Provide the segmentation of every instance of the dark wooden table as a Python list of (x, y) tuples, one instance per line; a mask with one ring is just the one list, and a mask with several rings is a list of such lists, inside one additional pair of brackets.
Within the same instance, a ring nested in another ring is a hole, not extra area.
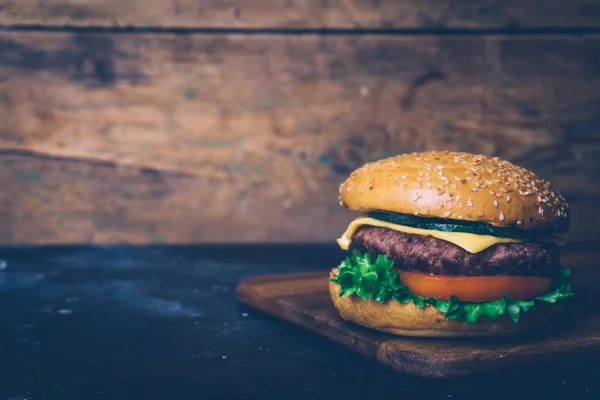
[(332, 246), (213, 246), (209, 247), (32, 247), (0, 249), (0, 257), (8, 264), (0, 273), (0, 399), (169, 399), (244, 398), (249, 397), (287, 399), (306, 398), (351, 398), (438, 399), (543, 398), (600, 399), (600, 360), (566, 365), (548, 365), (541, 368), (480, 375), (460, 380), (429, 380), (399, 375), (312, 334), (260, 314), (237, 303), (234, 290), (241, 279), (262, 274), (327, 269), (339, 262), (344, 254)]

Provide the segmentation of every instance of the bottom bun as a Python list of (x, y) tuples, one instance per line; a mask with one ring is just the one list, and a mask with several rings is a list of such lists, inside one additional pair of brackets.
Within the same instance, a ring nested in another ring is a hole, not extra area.
[[(455, 320), (446, 320), (444, 314), (439, 311), (432, 306), (427, 306), (421, 309), (411, 302), (403, 304), (393, 300), (389, 300), (383, 303), (377, 303), (371, 300), (365, 300), (355, 295), (339, 297), (340, 286), (329, 281), (329, 292), (334, 305), (343, 319), (369, 328), (402, 336), (423, 337), (494, 337), (513, 336), (536, 329), (548, 323), (554, 314), (554, 307), (542, 305), (522, 314), (518, 323), (514, 324), (508, 315), (504, 315), (492, 322), (486, 317), (481, 317), (476, 324), (468, 324), (464, 322)], [(330, 278), (337, 276), (337, 267), (330, 272)]]

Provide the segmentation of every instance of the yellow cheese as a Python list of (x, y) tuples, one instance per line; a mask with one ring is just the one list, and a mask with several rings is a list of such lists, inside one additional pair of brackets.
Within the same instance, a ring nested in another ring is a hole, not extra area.
[(447, 241), (456, 245), (471, 253), (477, 253), (485, 249), (498, 243), (514, 243), (523, 242), (523, 240), (468, 233), (458, 232), (449, 232), (423, 229), (396, 224), (367, 217), (359, 217), (350, 223), (347, 229), (337, 242), (342, 249), (348, 250), (352, 241), (352, 237), (356, 231), (360, 226), (367, 225), (378, 227), (382, 227), (404, 233), (426, 236), (431, 236), (438, 239)]

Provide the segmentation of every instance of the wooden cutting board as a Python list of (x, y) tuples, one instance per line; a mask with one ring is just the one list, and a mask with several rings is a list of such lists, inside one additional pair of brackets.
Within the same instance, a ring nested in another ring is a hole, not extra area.
[(428, 377), (454, 377), (498, 369), (559, 361), (585, 356), (600, 357), (600, 314), (563, 315), (559, 324), (548, 328), (541, 334), (518, 338), (478, 339), (463, 339), (405, 338), (374, 331), (343, 320), (333, 306), (328, 293), (328, 270), (303, 273), (274, 275), (252, 278), (242, 281), (238, 288), (238, 297), (241, 302), (274, 316), (324, 336), (352, 350), (372, 358), (398, 372)]

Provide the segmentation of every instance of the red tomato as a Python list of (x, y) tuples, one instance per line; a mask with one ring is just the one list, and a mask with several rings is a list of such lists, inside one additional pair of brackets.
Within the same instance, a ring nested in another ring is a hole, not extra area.
[(399, 280), (414, 293), (423, 297), (433, 297), (448, 301), (451, 295), (457, 296), (459, 300), (466, 302), (485, 302), (499, 300), (503, 295), (516, 300), (530, 300), (549, 291), (551, 286), (551, 278), (532, 276), (447, 276), (401, 271)]

